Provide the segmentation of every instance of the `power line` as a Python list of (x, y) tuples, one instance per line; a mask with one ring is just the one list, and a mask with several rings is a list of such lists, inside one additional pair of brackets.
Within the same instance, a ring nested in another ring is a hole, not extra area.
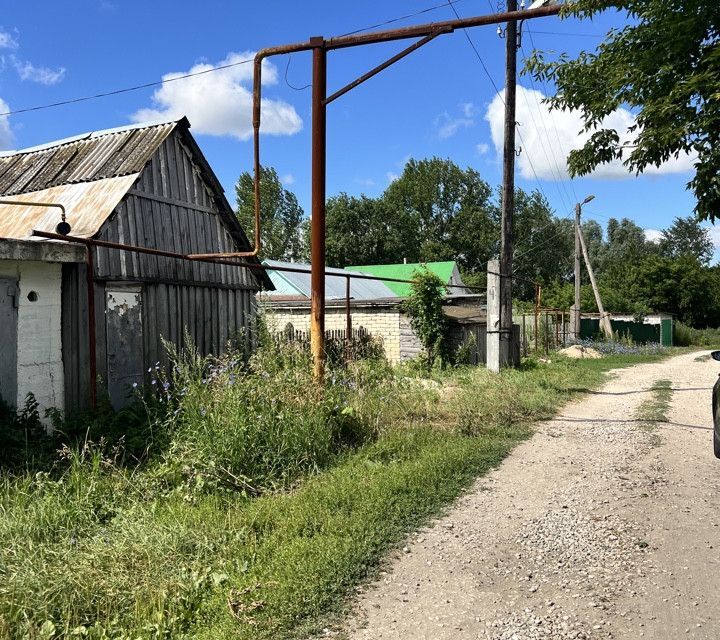
[(536, 29), (535, 34), (549, 35), (562, 36), (579, 37), (602, 38), (606, 38), (606, 35), (599, 34), (581, 33), (564, 32), (542, 31), (537, 31)]
[[(447, 7), (447, 3), (443, 2), (443, 3), (417, 11), (417, 12), (391, 19), (372, 25), (342, 34), (338, 37), (344, 37), (357, 34), (398, 22), (427, 13)], [(461, 2), (465, 0), (453, 0), (456, 2)]]
[(48, 104), (24, 108), (0, 113), (0, 117), (15, 115), (23, 113), (38, 111), (65, 105), (78, 103), (95, 99), (126, 93), (161, 85), (230, 68), (253, 62), (253, 59), (248, 59), (214, 67), (200, 71), (189, 73), (161, 80), (96, 94), (75, 98)]

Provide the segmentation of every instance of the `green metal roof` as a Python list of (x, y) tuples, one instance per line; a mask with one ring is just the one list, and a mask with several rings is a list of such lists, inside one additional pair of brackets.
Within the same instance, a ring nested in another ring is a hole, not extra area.
[[(445, 261), (443, 262), (413, 263), (408, 263), (377, 265), (347, 266), (345, 270), (361, 272), (380, 277), (385, 277), (410, 280), (415, 277), (415, 273), (424, 266), (430, 271), (436, 275), (445, 283), (450, 283), (456, 264), (454, 261)], [(402, 283), (389, 281), (384, 281), (384, 284), (398, 296), (405, 297), (409, 296), (411, 291), (409, 283)]]

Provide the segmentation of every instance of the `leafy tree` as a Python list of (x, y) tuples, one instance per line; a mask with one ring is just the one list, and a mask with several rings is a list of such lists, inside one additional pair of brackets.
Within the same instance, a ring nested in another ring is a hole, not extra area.
[[(535, 293), (533, 284), (526, 280), (548, 283), (554, 280), (568, 278), (572, 272), (574, 241), (573, 223), (569, 220), (556, 218), (545, 198), (537, 190), (529, 194), (520, 189), (516, 189), (515, 200), (514, 233), (515, 238), (513, 272), (521, 278), (513, 281), (513, 297), (532, 301)], [(499, 226), (496, 234), (499, 240)]]
[[(261, 219), (261, 258), (284, 260), (300, 260), (307, 259), (308, 250), (305, 243), (304, 222), (304, 213), (294, 194), (283, 186), (274, 167), (262, 167), (260, 185)], [(248, 172), (244, 172), (240, 176), (236, 185), (237, 216), (240, 223), (252, 241), (254, 240), (254, 185), (253, 176)]]
[(415, 231), (412, 225), (405, 217), (402, 211), (391, 211), (383, 198), (370, 198), (364, 195), (357, 197), (342, 193), (327, 200), (326, 207), (326, 247), (328, 264), (339, 267), (367, 264), (400, 262), (404, 258), (415, 259), (416, 251), (412, 248), (415, 241)]
[(442, 303), (445, 293), (444, 281), (424, 267), (415, 272), (410, 295), (404, 303), (404, 309), (408, 315), (412, 327), (426, 351), (428, 365), (432, 366), (437, 359), (446, 360), (447, 356), (447, 339), (448, 320), (443, 311)]
[(494, 253), (493, 249), (497, 242), (497, 211), (491, 201), (492, 189), (475, 170), (469, 168), (464, 170), (450, 160), (437, 158), (416, 161), (412, 159), (408, 161), (401, 176), (390, 185), (383, 196), (391, 216), (396, 217), (408, 225), (414, 234), (413, 241), (406, 244), (405, 257), (412, 261), (457, 260), (464, 269), (474, 271), (483, 270), (487, 261)]
[(662, 231), (662, 238), (660, 242), (660, 250), (669, 257), (676, 257), (687, 255), (694, 257), (703, 265), (707, 265), (712, 257), (714, 249), (712, 241), (708, 230), (701, 227), (697, 219), (691, 216), (684, 218), (676, 217), (670, 228)]
[[(576, 0), (563, 6), (561, 15), (591, 18), (605, 10), (617, 10), (627, 14), (629, 24), (623, 28), (611, 30), (594, 53), (583, 51), (574, 60), (565, 55), (550, 61), (536, 51), (526, 67), (537, 78), (553, 81), (557, 87), (556, 95), (550, 99), (551, 107), (559, 109), (576, 109), (581, 112), (586, 132), (596, 129), (582, 149), (571, 152), (568, 161), (572, 175), (585, 175), (601, 164), (620, 159), (630, 171), (639, 172), (685, 153), (696, 155), (695, 174), (688, 187), (693, 189), (697, 200), (695, 211), (700, 219), (714, 219), (720, 210), (720, 110), (718, 106), (718, 87), (720, 83), (720, 5), (713, 0)], [(629, 144), (623, 137), (625, 133), (607, 126), (603, 119), (620, 107), (630, 108), (636, 115), (636, 121), (630, 129), (632, 139)]]

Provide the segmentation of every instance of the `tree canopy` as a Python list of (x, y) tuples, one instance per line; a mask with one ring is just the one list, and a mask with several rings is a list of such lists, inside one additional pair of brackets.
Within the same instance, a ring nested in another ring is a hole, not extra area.
[[(639, 172), (685, 153), (695, 158), (695, 174), (688, 186), (693, 190), (697, 201), (695, 212), (700, 219), (714, 220), (720, 210), (720, 46), (720, 4), (710, 0), (576, 0), (563, 6), (561, 15), (590, 18), (607, 9), (626, 12), (630, 23), (624, 28), (611, 30), (595, 52), (582, 51), (574, 60), (565, 54), (552, 61), (538, 51), (528, 61), (527, 68), (536, 78), (555, 82), (558, 92), (549, 100), (552, 108), (580, 110), (585, 130), (594, 132), (582, 148), (571, 152), (567, 162), (572, 175), (588, 174), (599, 165), (620, 159), (630, 171)], [(635, 116), (628, 141), (625, 133), (604, 125), (604, 119), (620, 107), (629, 108)]]
[[(284, 188), (276, 171), (271, 167), (262, 167), (260, 183), (261, 221), (261, 236), (262, 240), (260, 258), (265, 258), (285, 260), (301, 260), (307, 258), (307, 249), (305, 245), (304, 222), (304, 213), (293, 193)], [(237, 216), (240, 224), (254, 242), (254, 185), (253, 176), (248, 172), (243, 172), (236, 183)]]

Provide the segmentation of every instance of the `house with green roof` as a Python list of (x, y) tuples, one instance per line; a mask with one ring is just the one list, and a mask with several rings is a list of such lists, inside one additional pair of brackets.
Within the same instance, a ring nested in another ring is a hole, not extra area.
[[(379, 277), (384, 277), (405, 280), (410, 280), (414, 278), (417, 271), (425, 267), (440, 278), (445, 284), (457, 286), (446, 292), (450, 295), (469, 294), (471, 290), (465, 289), (456, 261), (439, 261), (437, 262), (388, 264), (376, 265), (359, 265), (346, 267), (347, 271), (364, 273)], [(406, 297), (410, 295), (410, 284), (402, 282), (384, 281), (385, 285), (400, 297)]]

